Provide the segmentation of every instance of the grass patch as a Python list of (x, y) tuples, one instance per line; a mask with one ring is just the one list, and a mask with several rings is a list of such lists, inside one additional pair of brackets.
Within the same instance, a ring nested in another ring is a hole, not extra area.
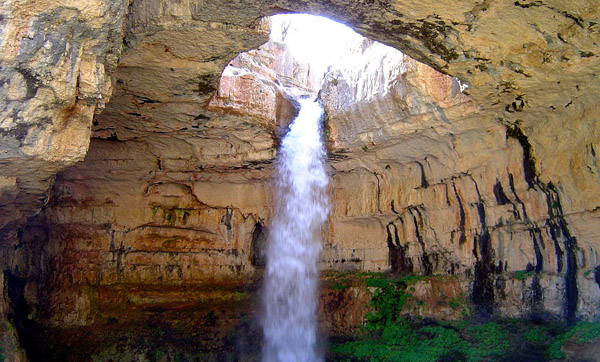
[(600, 343), (600, 323), (581, 322), (572, 327), (551, 323), (535, 323), (530, 321), (508, 320), (497, 320), (484, 323), (468, 319), (452, 322), (437, 322), (429, 320), (413, 320), (403, 318), (393, 322), (388, 322), (380, 329), (372, 329), (358, 339), (349, 342), (332, 344), (328, 361), (422, 362), (448, 362), (453, 361), (476, 362), (507, 361), (543, 361), (562, 360), (566, 357), (563, 348), (566, 343)]
[(333, 345), (330, 350), (335, 355), (333, 361), (367, 361), (424, 362), (447, 361), (466, 361), (471, 362), (500, 360), (509, 349), (507, 332), (499, 325), (493, 322), (471, 326), (463, 331), (447, 325), (443, 325), (435, 323), (416, 323), (404, 320), (386, 324), (378, 335), (373, 334), (360, 340)]
[[(365, 327), (361, 336), (354, 340), (341, 343), (333, 343), (330, 347), (327, 361), (421, 362), (448, 362), (453, 361), (476, 362), (507, 361), (544, 361), (559, 360), (565, 357), (563, 346), (567, 343), (600, 343), (600, 323), (580, 322), (570, 327), (556, 323), (513, 319), (500, 319), (484, 321), (473, 319), (467, 316), (459, 321), (441, 322), (420, 318), (411, 318), (405, 313), (410, 300), (416, 300), (412, 295), (410, 286), (425, 277), (396, 277), (388, 275), (371, 275), (366, 278), (365, 283), (372, 290), (371, 303), (374, 311), (366, 316)], [(453, 309), (460, 307), (459, 301), (453, 299), (448, 302)], [(523, 279), (529, 272), (523, 271)]]
[(530, 276), (531, 276), (535, 273), (532, 271), (520, 270), (515, 272), (514, 277), (517, 280), (524, 280)]
[(455, 298), (449, 301), (449, 306), (454, 310), (460, 308), (461, 304), (460, 300), (459, 300)]
[(348, 285), (335, 283), (336, 284), (333, 284), (329, 285), (329, 289), (332, 290), (337, 290), (341, 291), (347, 289), (348, 287)]
[(580, 321), (570, 328), (553, 339), (553, 340), (549, 348), (549, 356), (555, 359), (561, 359), (565, 358), (565, 354), (561, 347), (567, 342), (571, 342), (579, 344), (584, 343), (588, 343), (597, 340), (600, 342), (600, 323)]

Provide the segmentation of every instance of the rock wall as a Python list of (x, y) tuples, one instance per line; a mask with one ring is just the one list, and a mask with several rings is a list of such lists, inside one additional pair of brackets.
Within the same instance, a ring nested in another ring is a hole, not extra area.
[[(22, 247), (22, 234), (17, 230), (28, 218), (38, 213), (48, 198), (48, 192), (54, 181), (57, 172), (85, 157), (89, 143), (93, 116), (107, 104), (112, 92), (111, 75), (115, 70), (121, 48), (127, 1), (92, 1), (4, 1), (0, 6), (0, 227), (0, 262), (3, 272), (0, 291), (0, 328), (2, 356), (11, 361), (25, 361), (25, 355), (19, 344), (15, 326), (20, 327), (16, 309), (27, 304), (17, 274), (37, 280), (37, 261), (29, 261), (43, 253), (38, 244), (26, 252)], [(30, 283), (30, 291), (36, 283)]]
[[(0, 355), (2, 359), (10, 361), (21, 362), (27, 361), (24, 350), (21, 347), (15, 327), (11, 320), (3, 319), (0, 323)], [(9, 299), (8, 282), (3, 272), (0, 276), (0, 302), (0, 315), (4, 316), (8, 314), (11, 308), (10, 307), (11, 300)]]
[[(518, 316), (547, 313), (568, 318), (582, 317), (597, 318), (600, 293), (594, 277), (598, 247), (592, 239), (577, 240), (570, 226), (581, 217), (592, 219), (593, 215), (565, 215), (561, 191), (554, 184), (541, 182), (532, 163), (527, 139), (518, 126), (506, 126), (487, 116), (472, 100), (461, 93), (458, 81), (379, 45), (373, 45), (360, 56), (371, 60), (375, 51), (384, 54), (380, 71), (370, 71), (349, 61), (351, 67), (330, 73), (322, 93), (329, 119), (333, 175), (333, 210), (325, 255), (337, 255), (336, 263), (327, 267), (388, 270), (406, 273), (460, 275), (476, 306), (489, 314), (498, 308), (503, 314)], [(395, 71), (386, 70), (392, 58)]]
[[(328, 136), (332, 207), (321, 263), (322, 269), (333, 271), (382, 271), (426, 275), (456, 275), (462, 288), (481, 312), (515, 316), (548, 315), (568, 318), (597, 316), (599, 292), (594, 279), (595, 245), (587, 245), (591, 254), (582, 253), (574, 242), (556, 186), (542, 184), (531, 171), (521, 130), (488, 117), (472, 99), (461, 92), (459, 82), (378, 43), (365, 42), (347, 68), (333, 69), (327, 76), (320, 96), (328, 114), (324, 136)], [(258, 280), (263, 260), (262, 252), (272, 203), (269, 184), (277, 138), (276, 125), (290, 122), (278, 118), (278, 100), (286, 95), (275, 72), (254, 62), (252, 52), (233, 61), (224, 73), (218, 89), (205, 110), (197, 131), (181, 130), (168, 138), (161, 134), (129, 138), (108, 112), (97, 117), (97, 130), (85, 161), (60, 174), (47, 207), (38, 222), (49, 229), (46, 245), (50, 262), (50, 325), (85, 325), (99, 321), (93, 309), (95, 295), (84, 292), (91, 287), (106, 290), (121, 285), (154, 285), (235, 284), (245, 280)], [(244, 139), (250, 147), (265, 146), (262, 159), (238, 144)], [(377, 67), (365, 68), (364, 64), (375, 57), (382, 58)], [(106, 124), (119, 132), (108, 136)]]
[[(260, 252), (269, 219), (269, 176), (279, 134), (295, 111), (278, 85), (265, 74), (228, 73), (221, 92), (217, 86), (221, 71), (238, 52), (259, 46), (267, 40), (263, 16), (288, 10), (325, 14), (343, 21), (367, 36), (395, 47), (438, 71), (404, 57), (383, 57), (382, 72), (360, 75), (353, 69), (330, 73), (322, 95), (327, 108), (333, 204), (321, 266), (334, 270), (386, 270), (430, 274), (456, 274), (482, 312), (496, 308), (510, 315), (547, 312), (568, 318), (598, 318), (600, 287), (598, 264), (598, 147), (598, 29), (600, 10), (596, 1), (437, 2), (339, 1), (335, 2), (233, 1), (114, 0), (102, 2), (9, 1), (0, 5), (2, 46), (0, 92), (0, 219), (3, 269), (30, 282), (20, 293), (32, 305), (47, 305), (38, 318), (59, 326), (93, 323), (91, 286), (204, 283), (252, 278), (262, 262)], [(437, 71), (453, 75), (469, 85), (467, 99), (456, 80)], [(257, 93), (230, 92), (252, 84)], [(85, 161), (55, 176), (58, 171), (85, 157)], [(35, 216), (50, 199), (42, 215)], [(270, 105), (259, 112), (254, 106)]]
[(4, 239), (15, 239), (13, 233), (19, 225), (42, 207), (56, 172), (73, 163), (82, 160), (89, 144), (91, 122), (94, 113), (102, 109), (110, 97), (112, 90), (111, 75), (116, 67), (121, 48), (127, 1), (106, 1), (77, 1), (37, 1), (33, 2), (7, 1), (0, 5), (1, 21), (0, 45), (2, 52), (0, 59), (1, 72), (0, 113), (0, 179), (1, 189), (0, 230)]
[[(236, 57), (223, 73), (215, 93), (201, 102), (191, 88), (189, 99), (172, 96), (148, 85), (146, 96), (130, 95), (124, 87), (138, 78), (130, 74), (134, 66), (121, 63), (115, 74), (117, 84), (115, 97), (104, 112), (95, 118), (91, 143), (86, 159), (58, 175), (48, 205), (38, 217), (30, 221), (29, 228), (36, 224), (48, 232), (35, 241), (44, 248), (44, 283), (48, 292), (32, 303), (47, 304), (43, 322), (53, 326), (83, 326), (115, 318), (106, 307), (97, 308), (99, 295), (137, 299), (138, 286), (123, 294), (120, 285), (165, 286), (161, 288), (154, 287), (157, 303), (173, 297), (171, 287), (198, 290), (193, 285), (234, 285), (258, 279), (256, 268), (264, 263), (263, 248), (271, 206), (270, 173), (279, 138), (298, 111), (289, 93), (317, 93), (301, 78), (294, 80), (287, 74), (295, 69), (271, 60), (287, 55), (284, 45), (267, 44), (262, 48)], [(185, 78), (175, 78), (161, 86), (167, 89), (191, 83)], [(165, 68), (172, 62), (166, 62), (151, 71), (177, 73)], [(131, 48), (122, 55), (125, 63), (131, 53), (139, 57), (139, 50)], [(206, 298), (201, 290), (189, 298)]]

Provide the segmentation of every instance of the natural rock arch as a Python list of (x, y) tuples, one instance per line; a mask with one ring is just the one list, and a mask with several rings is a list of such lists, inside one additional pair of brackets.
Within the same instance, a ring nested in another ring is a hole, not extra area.
[[(3, 268), (20, 277), (36, 279), (48, 269), (35, 257), (38, 243), (57, 251), (66, 245), (97, 244), (97, 249), (113, 254), (117, 273), (98, 276), (117, 283), (131, 271), (123, 267), (132, 240), (156, 240), (157, 225), (136, 225), (136, 218), (159, 222), (178, 232), (161, 247), (169, 252), (190, 246), (201, 232), (206, 243), (212, 242), (215, 224), (221, 238), (240, 248), (212, 258), (210, 273), (225, 269), (245, 276), (244, 256), (236, 250), (245, 248), (256, 225), (263, 222), (266, 212), (255, 205), (269, 204), (264, 187), (255, 187), (266, 179), (261, 162), (236, 169), (238, 153), (261, 160), (274, 156), (266, 134), (247, 135), (262, 142), (261, 147), (222, 152), (229, 144), (201, 148), (202, 163), (180, 156), (198, 151), (186, 141), (186, 132), (204, 128), (211, 116), (204, 106), (216, 89), (221, 70), (237, 53), (259, 46), (267, 37), (260, 18), (286, 11), (307, 12), (337, 18), (368, 37), (396, 47), (416, 59), (466, 82), (475, 105), (463, 120), (462, 108), (447, 107), (441, 114), (462, 127), (444, 130), (444, 136), (429, 144), (402, 134), (407, 145), (430, 153), (397, 156), (399, 148), (364, 143), (367, 167), (358, 168), (340, 158), (335, 181), (340, 202), (333, 213), (344, 216), (328, 231), (351, 247), (332, 247), (324, 252), (331, 267), (350, 261), (369, 271), (389, 262), (390, 253), (417, 272), (471, 272), (465, 279), (487, 310), (491, 287), (501, 312), (515, 315), (523, 311), (511, 302), (527, 294), (537, 309), (565, 316), (598, 318), (597, 235), (595, 230), (600, 194), (597, 152), (600, 136), (596, 112), (598, 108), (598, 5), (592, 1), (553, 4), (519, 1), (509, 3), (465, 2), (318, 1), (301, 3), (290, 1), (135, 1), (76, 5), (4, 3), (2, 23), (2, 89), (0, 109), (4, 117), (0, 132), (0, 189)], [(84, 307), (88, 297), (75, 287), (66, 289), (51, 305), (58, 308), (64, 300), (79, 305), (51, 323), (61, 324), (94, 323), (94, 316)], [(161, 264), (139, 275), (141, 284), (158, 280), (176, 283), (195, 274), (182, 266), (205, 261), (191, 258)], [(86, 156), (91, 132), (102, 147), (91, 147), (85, 162), (58, 176), (50, 206), (40, 217), (32, 219), (25, 229), (51, 221), (50, 235), (20, 236), (17, 230), (45, 204), (56, 173)], [(134, 211), (119, 204), (119, 195), (129, 192), (97, 170), (147, 182), (142, 195), (152, 207)], [(57, 287), (64, 276), (74, 278), (65, 284), (84, 285), (91, 271), (69, 258), (78, 254), (58, 254)], [(212, 141), (230, 136), (227, 119), (211, 133)], [(531, 271), (548, 276), (510, 280), (515, 271)], [(447, 235), (443, 245), (456, 245), (455, 260), (434, 241), (443, 239)], [(115, 199), (94, 198), (105, 187), (114, 187)], [(167, 181), (156, 176), (178, 168), (198, 171), (169, 174)], [(446, 143), (438, 153), (431, 146), (442, 138)], [(368, 246), (371, 240), (383, 245), (384, 252)], [(80, 181), (89, 176), (96, 177), (96, 185)], [(224, 194), (237, 197), (234, 208)], [(90, 127), (95, 112), (106, 109)], [(338, 119), (353, 119), (340, 109)], [(126, 163), (154, 166), (124, 168)], [(357, 246), (365, 234), (369, 237), (362, 248)], [(256, 184), (246, 184), (245, 171)], [(198, 231), (181, 226), (193, 222)], [(121, 230), (109, 226), (116, 218)], [(61, 219), (71, 223), (60, 229)], [(455, 220), (454, 226), (438, 220)], [(545, 289), (544, 302), (537, 291)], [(352, 147), (362, 150), (362, 140)], [(477, 156), (485, 161), (472, 163)]]
[[(120, 40), (124, 34), (126, 48), (136, 38), (179, 23), (174, 31), (207, 25), (207, 32), (214, 25), (215, 34), (233, 36), (258, 25), (260, 17), (288, 11), (308, 12), (328, 16), (346, 23), (363, 34), (399, 49), (434, 68), (459, 77), (471, 85), (470, 94), (484, 110), (492, 112), (500, 121), (512, 125), (518, 123), (535, 137), (541, 118), (548, 118), (549, 128), (562, 128), (565, 119), (579, 114), (592, 100), (584, 94), (594, 94), (593, 82), (580, 82), (581, 78), (597, 77), (597, 62), (594, 55), (597, 7), (593, 2), (556, 5), (521, 2), (506, 4), (490, 4), (473, 1), (460, 3), (438, 2), (420, 4), (373, 1), (307, 2), (265, 1), (261, 3), (204, 1), (187, 1), (179, 3), (152, 1), (134, 1), (127, 7), (124, 1), (107, 2), (98, 14), (57, 4), (32, 7), (18, 7), (12, 3), (5, 4), (4, 11), (11, 15), (2, 19), (5, 24), (18, 24), (4, 34), (6, 54), (2, 59), (6, 83), (11, 87), (5, 95), (4, 114), (13, 114), (12, 120), (4, 125), (3, 200), (14, 204), (15, 195), (31, 195), (32, 200), (7, 213), (5, 224), (19, 223), (41, 206), (36, 200), (47, 191), (48, 182), (10, 166), (21, 159), (46, 180), (58, 169), (83, 157), (86, 149), (87, 126), (95, 108), (102, 108), (111, 94), (110, 79), (121, 53)], [(262, 40), (246, 36), (245, 44), (236, 49), (231, 42), (227, 51), (204, 57), (217, 62), (198, 82), (198, 91), (214, 89), (219, 71), (227, 61), (240, 51), (257, 46)], [(548, 173), (548, 179), (564, 176), (555, 156), (566, 152), (571, 144), (563, 139), (553, 150), (534, 150), (535, 157), (544, 161), (542, 173)], [(63, 73), (67, 78), (45, 76), (42, 67), (52, 69), (49, 74), (60, 72), (67, 64), (57, 62), (66, 44), (81, 50), (81, 56), (69, 55), (71, 69)], [(31, 61), (45, 43), (45, 53), (57, 55)], [(582, 175), (568, 185), (578, 189), (574, 184), (589, 183), (589, 176)], [(572, 143), (593, 146), (592, 135)], [(37, 95), (37, 89), (46, 89), (57, 95), (54, 99), (45, 94)], [(36, 41), (19, 37), (26, 28)], [(44, 33), (53, 34), (44, 43), (39, 36)], [(572, 76), (557, 71), (567, 65)], [(69, 37), (60, 35), (66, 29), (74, 29)], [(58, 18), (65, 24), (60, 29), (55, 26)], [(522, 18), (535, 18), (535, 22), (517, 21)], [(17, 25), (27, 20), (36, 20), (30, 25)], [(83, 124), (74, 128), (78, 114)], [(17, 175), (21, 184), (28, 183), (27, 190), (17, 184)], [(24, 88), (33, 98), (20, 93)], [(578, 154), (578, 160), (590, 156)], [(38, 112), (43, 103), (46, 111)], [(79, 100), (74, 108), (75, 94)], [(95, 8), (92, 3), (85, 8)], [(581, 204), (577, 209), (587, 208)]]

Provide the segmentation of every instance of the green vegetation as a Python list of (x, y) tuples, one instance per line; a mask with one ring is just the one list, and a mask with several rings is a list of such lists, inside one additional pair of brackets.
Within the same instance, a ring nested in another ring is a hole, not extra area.
[(352, 285), (358, 283), (356, 282), (366, 274), (364, 273), (360, 273), (347, 271), (347, 272), (332, 273), (325, 276), (325, 280), (329, 281), (328, 289), (336, 291), (342, 291), (346, 289)]
[(535, 343), (543, 342), (545, 338), (545, 331), (543, 327), (539, 326), (534, 326), (528, 330), (524, 333), (524, 337), (528, 342)]
[(445, 325), (434, 323), (430, 321), (417, 323), (406, 320), (399, 320), (395, 322), (387, 322), (379, 334), (371, 334), (360, 340), (333, 345), (331, 351), (335, 355), (334, 360), (367, 361), (427, 362), (444, 361), (465, 361), (472, 362), (501, 360), (511, 348), (509, 336), (504, 326), (495, 322), (471, 326), (461, 329), (449, 324)]
[(147, 354), (147, 358), (150, 360), (148, 361), (156, 362), (154, 361), (159, 361), (163, 358), (164, 354), (164, 352), (159, 349), (155, 349), (153, 352), (148, 352)]
[(332, 290), (344, 290), (349, 287), (345, 284), (340, 284), (337, 283), (329, 285), (329, 289)]
[(461, 304), (459, 303), (461, 302), (456, 299), (453, 299), (449, 301), (449, 306), (454, 310), (458, 309), (459, 308)]
[(387, 278), (380, 276), (366, 278), (366, 283), (367, 287), (374, 288), (371, 299), (371, 304), (374, 308), (374, 312), (367, 315), (368, 325), (373, 329), (382, 329), (389, 323), (394, 323), (398, 321), (398, 317), (401, 313), (408, 300), (412, 295), (406, 292), (407, 282), (404, 278), (400, 279)]
[[(464, 318), (458, 321), (442, 322), (407, 316), (407, 309), (420, 302), (410, 293), (416, 290), (410, 286), (427, 277), (395, 277), (382, 274), (369, 276), (366, 280), (366, 285), (372, 290), (371, 305), (374, 311), (367, 315), (364, 331), (358, 339), (332, 344), (328, 360), (334, 361), (417, 362), (454, 361), (477, 362), (500, 361), (547, 361), (564, 358), (565, 354), (562, 348), (565, 343), (588, 343), (600, 339), (600, 323), (581, 322), (571, 327), (555, 323), (514, 319), (498, 319), (484, 322), (468, 317), (468, 312), (466, 308), (461, 311)], [(448, 303), (453, 310), (465, 305), (463, 301), (453, 298)], [(523, 278), (528, 274), (524, 271)]]
[(600, 323), (584, 322), (583, 321), (577, 323), (571, 328), (556, 337), (552, 342), (549, 348), (550, 357), (554, 359), (561, 359), (565, 357), (565, 353), (562, 349), (563, 344), (569, 341), (576, 343), (585, 343), (600, 339)]
[(534, 272), (533, 271), (519, 270), (520, 271), (516, 271), (514, 275), (515, 279), (520, 280), (524, 280), (528, 277), (534, 274)]

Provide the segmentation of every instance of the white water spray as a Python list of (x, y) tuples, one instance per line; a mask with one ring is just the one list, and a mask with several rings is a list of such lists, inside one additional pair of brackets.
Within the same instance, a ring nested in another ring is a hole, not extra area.
[(324, 151), (320, 131), (320, 121), (323, 111), (319, 104), (309, 99), (300, 100), (301, 106), (299, 114), (291, 125), (288, 133), (282, 141), (277, 162), (278, 172), (276, 186), (276, 207), (270, 229), (263, 297), (264, 316), (262, 321), (264, 334), (263, 362), (315, 362), (323, 359), (316, 351), (318, 298), (317, 294), (318, 276), (317, 262), (321, 248), (321, 228), (327, 217), (328, 207), (326, 188), (328, 181), (323, 163)]

